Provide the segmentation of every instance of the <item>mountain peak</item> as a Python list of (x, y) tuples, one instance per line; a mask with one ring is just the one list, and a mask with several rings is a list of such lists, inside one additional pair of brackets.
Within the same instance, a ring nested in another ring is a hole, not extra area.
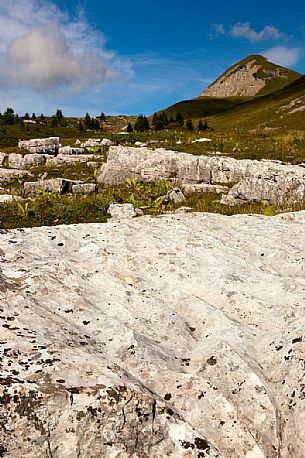
[(298, 79), (301, 75), (294, 71), (270, 62), (264, 57), (260, 55), (253, 54), (236, 63), (228, 69), (199, 96), (223, 97), (240, 96), (249, 96), (266, 95), (282, 88), (294, 81)]

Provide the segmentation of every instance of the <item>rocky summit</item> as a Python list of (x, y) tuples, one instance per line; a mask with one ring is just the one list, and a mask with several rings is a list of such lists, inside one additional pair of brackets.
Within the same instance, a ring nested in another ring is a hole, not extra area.
[(245, 216), (228, 217), (209, 214), (170, 214), (155, 218), (147, 216), (122, 220), (114, 219), (107, 223), (21, 229), (1, 231), (0, 266), (0, 346), (1, 362), (0, 395), (0, 455), (6, 458), (58, 458), (143, 457), (304, 458), (305, 428), (304, 301), (305, 279), (304, 212), (279, 217)]
[(228, 69), (207, 88), (200, 96), (219, 97), (242, 96), (248, 96), (265, 95), (286, 86), (290, 83), (300, 78), (300, 74), (294, 71), (272, 63), (260, 55), (251, 55), (246, 58), (238, 62)]

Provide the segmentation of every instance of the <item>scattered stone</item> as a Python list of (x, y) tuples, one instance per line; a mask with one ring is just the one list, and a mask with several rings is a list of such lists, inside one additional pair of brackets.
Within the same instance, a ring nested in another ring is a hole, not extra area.
[(51, 193), (56, 193), (63, 194), (67, 193), (72, 192), (72, 186), (84, 183), (78, 180), (72, 180), (61, 178), (57, 178), (53, 179), (49, 179), (33, 182), (24, 182), (24, 190), (26, 195), (36, 194), (40, 191)]
[(81, 142), (78, 138), (75, 143), (76, 145), (80, 145), (81, 143)]
[(87, 166), (91, 168), (96, 169), (99, 167), (100, 167), (101, 164), (98, 162), (90, 161), (86, 163)]
[(85, 153), (85, 149), (83, 148), (74, 147), (68, 146), (64, 146), (66, 147), (60, 147), (59, 150), (58, 154), (61, 155), (81, 155)]
[(32, 167), (36, 167), (45, 165), (48, 157), (53, 157), (53, 156), (41, 154), (26, 154), (24, 155), (16, 153), (10, 153), (8, 156), (7, 161), (7, 165), (9, 168), (18, 169), (28, 169)]
[(207, 138), (203, 137), (203, 138), (196, 139), (192, 141), (193, 144), (196, 143), (210, 142), (213, 141), (209, 138)]
[(31, 175), (28, 171), (20, 169), (14, 169), (0, 168), (0, 182), (12, 180), (12, 179), (22, 177), (26, 175), (32, 176)]
[(89, 195), (94, 193), (97, 192), (97, 185), (93, 183), (78, 183), (80, 184), (76, 184), (72, 185), (72, 193), (75, 194), (84, 194)]
[(0, 203), (9, 203), (14, 202), (23, 201), (26, 199), (24, 199), (19, 196), (12, 195), (8, 194), (3, 194), (1, 195), (0, 196)]
[(186, 199), (183, 193), (180, 188), (174, 188), (173, 190), (169, 191), (165, 197), (164, 198), (163, 203), (167, 204), (167, 203), (171, 202), (174, 204), (178, 204), (184, 202)]
[(59, 146), (59, 137), (49, 137), (51, 138), (39, 139), (33, 139), (26, 141), (19, 141), (18, 145), (20, 149), (21, 148), (24, 148), (28, 150), (28, 151), (32, 153), (43, 154), (58, 154)]
[(85, 163), (89, 160), (96, 157), (92, 154), (72, 155), (68, 155), (58, 154), (57, 156), (49, 157), (47, 160), (46, 164), (49, 166), (55, 166), (63, 163), (72, 164), (72, 165), (81, 162), (81, 163)]
[(105, 138), (101, 141), (101, 145), (104, 146), (110, 146), (114, 145), (114, 142), (113, 142), (106, 138)]
[(117, 220), (126, 219), (130, 219), (139, 216), (143, 215), (143, 213), (140, 209), (136, 208), (135, 208), (133, 204), (129, 204), (127, 203), (123, 204), (111, 203), (107, 211), (111, 216), (112, 218)]

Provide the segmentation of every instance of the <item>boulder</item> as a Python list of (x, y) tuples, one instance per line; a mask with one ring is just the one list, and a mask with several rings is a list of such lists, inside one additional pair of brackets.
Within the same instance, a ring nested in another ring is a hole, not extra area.
[(76, 147), (66, 146), (64, 147), (60, 147), (58, 153), (61, 155), (81, 155), (85, 153), (86, 152), (84, 148)]
[(78, 180), (72, 180), (61, 178), (54, 179), (47, 179), (39, 181), (33, 182), (24, 182), (24, 190), (26, 195), (36, 194), (40, 191), (51, 193), (65, 194), (66, 193), (72, 192), (72, 186), (84, 183)]
[(86, 224), (1, 231), (0, 266), (1, 337), (0, 342), (1, 366), (0, 390), (1, 412), (0, 443), (3, 456), (22, 458), (52, 457), (57, 458), (167, 457), (260, 458), (303, 458), (305, 438), (304, 397), (305, 308), (304, 301), (304, 267), (305, 249), (304, 224), (274, 217), (240, 215), (231, 217), (209, 214), (191, 213), (137, 218), (122, 221), (112, 220), (106, 224)]
[(27, 149), (28, 151), (32, 153), (43, 154), (57, 154), (59, 149), (59, 137), (49, 137), (51, 138), (37, 139), (33, 139), (26, 141), (19, 141), (18, 145), (20, 149), (21, 148)]
[(302, 202), (305, 196), (305, 177), (291, 173), (287, 170), (287, 173), (280, 174), (275, 171), (274, 173), (264, 174), (264, 176), (253, 177), (242, 179), (239, 183), (232, 187), (227, 195), (222, 197), (221, 203), (226, 205), (233, 206), (251, 202), (264, 202), (276, 205), (291, 204), (296, 204)]
[(19, 196), (12, 195), (8, 194), (1, 194), (0, 197), (0, 203), (9, 203), (13, 202), (24, 201), (24, 199)]
[(78, 183), (80, 184), (76, 184), (72, 185), (72, 193), (75, 194), (84, 194), (88, 195), (97, 192), (97, 185), (94, 183)]
[(22, 177), (26, 175), (31, 175), (28, 171), (20, 169), (14, 169), (0, 168), (0, 182), (8, 181), (13, 179), (15, 178)]
[(85, 148), (92, 147), (101, 146), (101, 139), (97, 138), (98, 139), (91, 139), (91, 138), (87, 140), (79, 145), (83, 148)]
[(14, 153), (10, 153), (8, 156), (7, 162), (7, 166), (10, 168), (17, 169), (29, 169), (27, 168), (42, 166), (46, 164), (47, 156), (43, 154), (25, 154), (25, 155)]
[(134, 218), (134, 217), (143, 215), (142, 211), (136, 208), (135, 208), (133, 204), (125, 203), (123, 204), (111, 203), (107, 211), (111, 216), (112, 218), (117, 220)]
[(63, 163), (72, 164), (80, 163), (78, 162), (84, 163), (91, 159), (95, 158), (95, 156), (90, 154), (72, 155), (58, 154), (57, 156), (53, 157), (48, 156), (50, 157), (47, 159), (47, 165), (50, 165), (55, 166)]
[(165, 197), (164, 198), (163, 203), (167, 204), (168, 203), (178, 204), (183, 202), (186, 200), (184, 195), (180, 188), (174, 188), (173, 190), (169, 191)]

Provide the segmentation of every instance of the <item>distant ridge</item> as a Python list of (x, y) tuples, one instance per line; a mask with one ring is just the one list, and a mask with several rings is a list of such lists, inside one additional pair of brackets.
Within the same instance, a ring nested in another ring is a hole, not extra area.
[(218, 78), (204, 91), (200, 95), (200, 97), (234, 97), (238, 96), (245, 97), (252, 97), (256, 96), (267, 95), (273, 92), (281, 89), (301, 77), (301, 74), (292, 70), (285, 68), (270, 62), (264, 57), (260, 55), (251, 55), (236, 63), (228, 69)]

